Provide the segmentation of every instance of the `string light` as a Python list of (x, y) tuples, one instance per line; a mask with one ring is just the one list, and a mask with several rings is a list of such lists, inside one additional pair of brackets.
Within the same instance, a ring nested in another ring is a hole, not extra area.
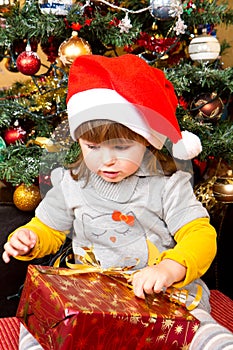
[[(150, 10), (152, 6), (150, 5), (147, 7), (142, 9), (136, 10), (132, 10), (112, 4), (105, 0), (98, 0), (98, 2), (100, 2), (114, 9), (116, 9), (122, 11), (126, 13), (137, 14)], [(81, 11), (84, 11), (85, 8), (91, 6), (91, 1), (89, 0), (87, 0), (85, 4), (81, 9)]]
[[(148, 11), (152, 14), (153, 2), (155, 0), (151, 0), (150, 5), (144, 8), (137, 10), (132, 10), (112, 4), (105, 0), (98, 0), (98, 2), (100, 2), (104, 4), (113, 9), (115, 9), (121, 11), (125, 13), (125, 17), (120, 22), (118, 26), (119, 27), (121, 32), (129, 32), (130, 28), (132, 28), (131, 22), (129, 16), (129, 14), (139, 14)], [(171, 0), (171, 8), (169, 12), (169, 13), (173, 18), (177, 17), (177, 20), (175, 25), (173, 29), (176, 33), (176, 35), (184, 34), (187, 27), (184, 23), (184, 22), (181, 18), (183, 11), (182, 5), (179, 0)], [(83, 13), (85, 8), (91, 6), (91, 0), (86, 0), (86, 2), (81, 8), (81, 12)]]

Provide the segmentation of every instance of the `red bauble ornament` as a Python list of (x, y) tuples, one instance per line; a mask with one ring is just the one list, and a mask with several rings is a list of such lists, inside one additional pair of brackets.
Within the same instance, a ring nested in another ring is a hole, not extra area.
[(12, 144), (23, 139), (25, 137), (26, 133), (27, 132), (20, 127), (15, 127), (17, 128), (12, 128), (5, 131), (4, 138), (5, 142), (8, 144)]
[(39, 71), (41, 64), (40, 58), (39, 57), (36, 52), (32, 51), (31, 50), (30, 46), (27, 46), (26, 49), (27, 50), (23, 52), (17, 57), (16, 64), (18, 71), (25, 75), (30, 75), (30, 76), (34, 75)]

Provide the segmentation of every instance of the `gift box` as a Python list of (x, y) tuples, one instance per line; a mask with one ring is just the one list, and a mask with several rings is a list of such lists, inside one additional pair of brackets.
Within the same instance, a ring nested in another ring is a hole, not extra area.
[(16, 315), (30, 332), (39, 342), (45, 350), (72, 350), (76, 349), (101, 350), (119, 350), (128, 349), (132, 350), (151, 349), (176, 349), (187, 348), (199, 326), (199, 321), (191, 315), (189, 311), (182, 306), (172, 302), (162, 293), (151, 296), (145, 300), (137, 298), (127, 285), (126, 281), (119, 277), (106, 275), (101, 273), (71, 274), (70, 269), (29, 265), (25, 283)]

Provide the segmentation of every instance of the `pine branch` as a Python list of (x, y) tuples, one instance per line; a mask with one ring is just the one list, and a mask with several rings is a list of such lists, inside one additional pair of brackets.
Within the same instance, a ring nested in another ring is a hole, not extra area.
[(17, 144), (8, 146), (6, 149), (0, 150), (1, 157), (0, 168), (0, 178), (5, 180), (15, 186), (24, 183), (28, 185), (34, 183), (38, 176), (40, 167), (41, 148), (37, 146), (31, 147), (29, 148), (19, 143)]
[(233, 162), (233, 127), (232, 123), (223, 122), (218, 124), (214, 128), (214, 132), (210, 133), (209, 137), (205, 137), (201, 138), (202, 143), (203, 147), (203, 151), (199, 157), (201, 160), (205, 160), (212, 156), (217, 159), (221, 158), (225, 160), (230, 164)]
[(10, 145), (5, 149), (0, 149), (0, 155), (1, 159), (0, 166), (0, 178), (10, 183), (14, 186), (24, 183), (28, 186), (38, 180), (39, 175), (50, 174), (54, 168), (60, 166), (67, 167), (70, 163), (75, 162), (80, 151), (79, 143), (74, 143), (67, 149), (62, 149), (57, 152), (49, 152), (46, 150), (35, 144), (28, 147), (27, 145), (18, 142), (14, 145)]
[(21, 9), (20, 4), (16, 2), (12, 9), (12, 13), (5, 18), (7, 23), (6, 28), (0, 28), (0, 42), (6, 42), (10, 43), (17, 39), (27, 39), (36, 38), (43, 41), (50, 35), (55, 35), (59, 37), (66, 37), (66, 27), (63, 18), (61, 18), (52, 14), (44, 14), (40, 11), (37, 0), (33, 0), (29, 2), (26, 1), (24, 6)]
[(210, 67), (212, 66), (202, 65), (195, 66), (187, 63), (182, 66), (181, 65), (177, 67), (170, 69), (164, 69), (166, 75), (168, 79), (172, 82), (174, 86), (178, 96), (182, 96), (191, 92), (193, 97), (194, 97), (202, 91), (206, 90), (210, 92), (215, 91), (220, 94), (224, 96), (224, 93), (233, 93), (233, 68), (231, 67), (227, 68), (223, 70), (217, 69)]
[(196, 0), (194, 4), (196, 8), (191, 11), (184, 11), (182, 17), (185, 22), (190, 26), (196, 27), (201, 24), (213, 24), (217, 25), (222, 23), (228, 25), (233, 23), (233, 11), (229, 7), (228, 2), (222, 2), (220, 3), (215, 0), (211, 1), (207, 0)]

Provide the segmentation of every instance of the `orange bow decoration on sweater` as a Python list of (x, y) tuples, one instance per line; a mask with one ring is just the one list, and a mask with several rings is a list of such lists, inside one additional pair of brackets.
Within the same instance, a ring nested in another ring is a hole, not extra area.
[(130, 215), (126, 215), (122, 213), (119, 211), (114, 211), (112, 215), (112, 219), (115, 221), (123, 221), (127, 224), (131, 226), (135, 225), (134, 224), (134, 216)]

